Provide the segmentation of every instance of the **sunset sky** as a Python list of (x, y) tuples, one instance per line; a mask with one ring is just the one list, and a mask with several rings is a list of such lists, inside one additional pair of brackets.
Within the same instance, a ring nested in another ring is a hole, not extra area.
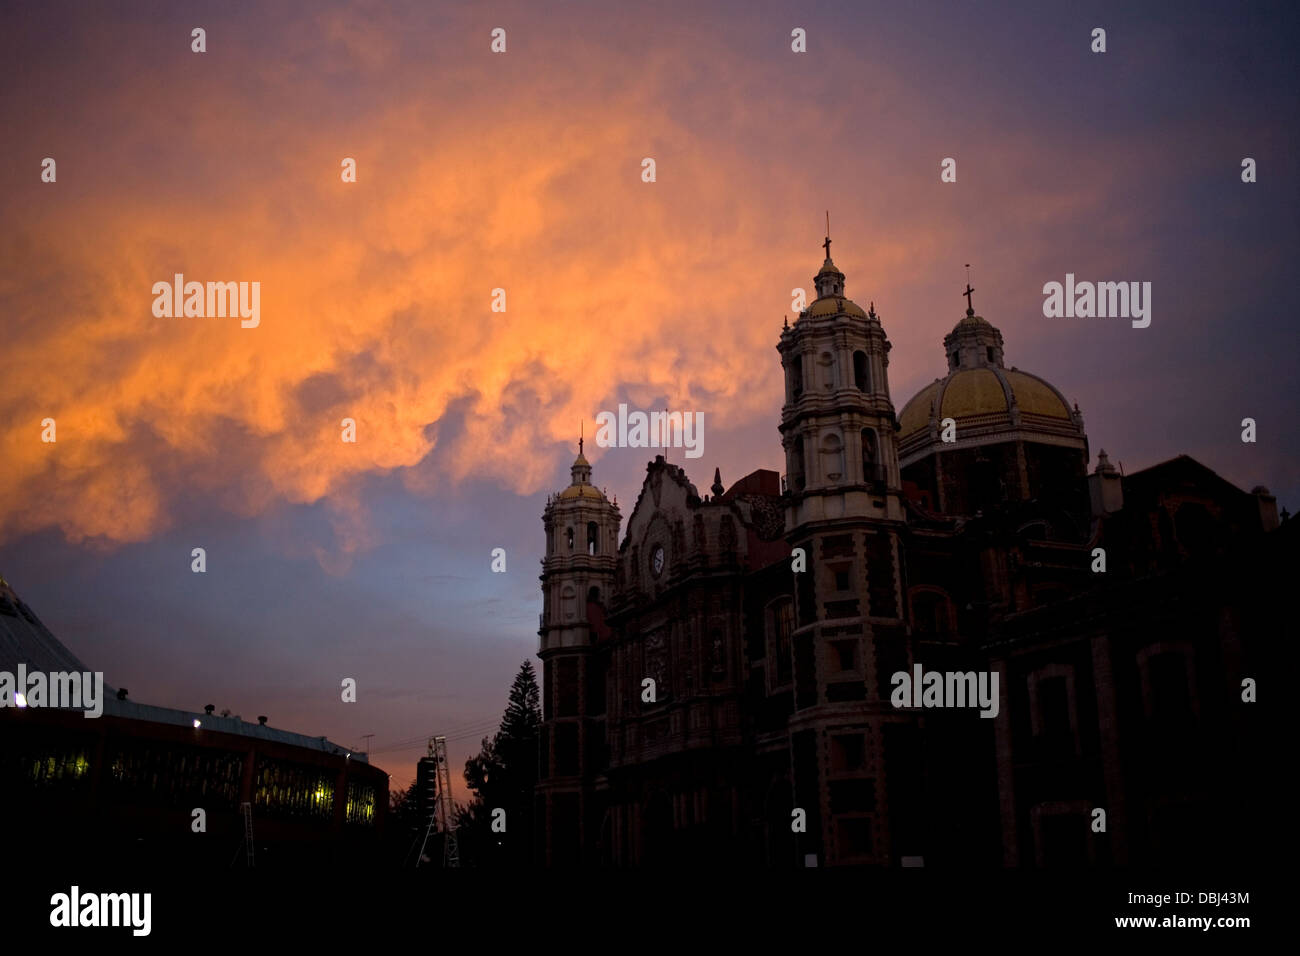
[[(1300, 9), (1287, 3), (431, 3), (23, 3), (0, 8), (0, 462), (0, 572), (68, 647), (139, 701), (196, 710), (207, 704), (360, 747), (365, 733), (396, 787), (411, 780), (424, 735), (447, 733), (457, 769), (500, 718), (514, 671), (535, 654), (545, 496), (567, 485), (580, 423), (618, 405), (703, 412), (704, 457), (682, 463), (702, 491), (718, 466), (727, 485), (758, 467), (784, 471), (777, 428), (783, 391), (776, 341), (795, 286), (811, 290), (829, 209), (834, 259), (855, 302), (874, 304), (893, 347), (889, 375), (895, 409), (945, 370), (942, 338), (962, 315), (968, 261), (977, 311), (1004, 333), (1007, 363), (1045, 377), (1082, 409), (1091, 445), (1131, 472), (1185, 452), (1244, 489), (1264, 483), (1291, 512), (1300, 507), (1298, 190)], [(155, 318), (151, 286), (178, 273), (197, 281), (260, 281), (261, 325), (245, 330), (237, 318)], [(1152, 323), (1043, 317), (1043, 284), (1077, 279), (1152, 283)], [(593, 447), (594, 480), (630, 511), (652, 450)], [(340, 702), (341, 678), (357, 679), (358, 703)], [(191, 548), (206, 548), (207, 574), (191, 573)], [(507, 549), (508, 573), (489, 573), (495, 547)], [(1241, 442), (1242, 418), (1258, 421), (1258, 443)], [(1090, 52), (1092, 28), (1106, 28), (1107, 53)], [(490, 52), (492, 28), (507, 30), (507, 53)], [(939, 182), (944, 157), (957, 160), (957, 183)], [(1242, 158), (1257, 160), (1258, 183), (1241, 182)], [(356, 419), (358, 442), (340, 442), (342, 418)], [(341, 182), (342, 158), (356, 158), (358, 182)], [(207, 53), (191, 53), (192, 28), (205, 28)], [(793, 28), (806, 29), (808, 53), (791, 52)], [(41, 442), (43, 418), (57, 420), (57, 443)], [(43, 158), (57, 160), (57, 182), (41, 182)], [(642, 158), (656, 160), (657, 182), (641, 181)], [(507, 290), (507, 312), (489, 310), (496, 287)]]

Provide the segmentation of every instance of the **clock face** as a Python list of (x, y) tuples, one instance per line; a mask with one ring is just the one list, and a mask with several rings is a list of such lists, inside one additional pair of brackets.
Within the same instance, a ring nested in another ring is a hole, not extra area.
[(659, 576), (663, 570), (665, 562), (665, 554), (662, 546), (657, 546), (653, 549), (651, 560), (652, 570), (655, 576)]

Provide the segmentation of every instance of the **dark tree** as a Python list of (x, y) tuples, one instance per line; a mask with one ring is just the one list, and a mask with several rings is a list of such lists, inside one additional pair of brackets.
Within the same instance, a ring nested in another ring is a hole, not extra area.
[[(513, 683), (500, 729), (493, 739), (484, 738), (480, 753), (466, 761), (465, 780), (475, 799), (458, 813), (458, 839), (462, 861), (467, 865), (524, 867), (530, 863), (533, 834), (533, 789), (537, 780), (537, 755), (539, 728), (541, 722), (540, 695), (531, 661), (524, 661)], [(505, 832), (494, 832), (492, 825), (502, 817), (496, 810), (504, 810)]]

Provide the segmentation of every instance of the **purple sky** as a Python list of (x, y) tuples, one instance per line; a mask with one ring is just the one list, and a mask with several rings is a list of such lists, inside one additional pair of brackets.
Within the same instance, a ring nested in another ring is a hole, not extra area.
[[(140, 701), (196, 709), (208, 704), (356, 746), (371, 732), (376, 762), (405, 786), (426, 734), (447, 733), (459, 765), (500, 717), (514, 670), (535, 652), (544, 497), (567, 484), (578, 423), (619, 404), (704, 412), (705, 456), (684, 463), (701, 490), (719, 465), (726, 484), (759, 467), (782, 470), (777, 424), (782, 386), (775, 342), (794, 287), (812, 287), (826, 208), (849, 297), (875, 304), (892, 343), (890, 382), (896, 408), (945, 369), (941, 340), (963, 312), (964, 263), (971, 262), (977, 310), (1004, 332), (1007, 363), (1046, 377), (1082, 408), (1091, 444), (1131, 471), (1186, 452), (1244, 489), (1265, 483), (1291, 511), (1300, 504), (1299, 347), (1290, 329), (1297, 246), (1298, 8), (1277, 4), (673, 4), (612, 9), (600, 3), (440, 5), (386, 4), (11, 6), (1, 11), (0, 166), (0, 329), (6, 353), (0, 387), (0, 571), (73, 652)], [(150, 285), (178, 271), (197, 279), (262, 281), (262, 326), (248, 331), (225, 319), (154, 319)], [(1151, 281), (1153, 321), (1043, 318), (1041, 286), (1070, 272), (1081, 279)], [(652, 450), (593, 448), (594, 479), (630, 510)], [(337, 440), (342, 416), (360, 422), (357, 446)], [(340, 183), (340, 158), (358, 159), (358, 183)], [(55, 446), (38, 441), (46, 414), (60, 422)], [(489, 573), (492, 548), (507, 549), (508, 574)], [(358, 679), (358, 703), (339, 701), (341, 678)], [(507, 54), (488, 51), (494, 26), (508, 29)], [(194, 546), (208, 550), (207, 574), (189, 572)], [(505, 315), (487, 308), (494, 287), (510, 294)], [(942, 158), (957, 159), (957, 183), (939, 182)], [(1257, 419), (1258, 443), (1242, 444), (1240, 420)], [(1241, 183), (1242, 157), (1258, 161), (1258, 183)], [(808, 53), (790, 52), (792, 28), (807, 29)], [(192, 27), (207, 29), (207, 53), (190, 52)], [(39, 181), (45, 156), (58, 159), (57, 183)], [(1107, 29), (1107, 53), (1089, 51), (1096, 26)], [(640, 182), (645, 156), (657, 160), (657, 182)]]

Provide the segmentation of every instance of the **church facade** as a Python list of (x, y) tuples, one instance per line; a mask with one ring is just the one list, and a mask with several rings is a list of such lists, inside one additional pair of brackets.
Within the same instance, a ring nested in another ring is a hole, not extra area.
[[(778, 867), (865, 865), (1083, 865), (1167, 859), (1200, 812), (1249, 795), (1177, 772), (1163, 745), (1245, 761), (1253, 714), (1240, 689), (1276, 630), (1266, 571), (1294, 561), (1295, 522), (1279, 524), (1274, 500), (1263, 487), (1246, 494), (1187, 457), (1121, 477), (1101, 451), (1093, 473), (1082, 416), (1048, 381), (1004, 364), (1002, 335), (970, 306), (943, 342), (948, 371), (895, 412), (888, 381), (890, 344), (873, 303), (866, 311), (845, 296), (845, 277), (830, 259), (829, 239), (813, 302), (781, 334), (777, 346), (786, 388), (778, 426), (787, 472), (757, 470), (726, 488), (717, 469), (708, 495), (662, 456), (653, 461), (621, 535), (620, 509), (591, 484), (591, 468), (580, 448), (570, 486), (547, 500), (539, 655), (543, 673), (543, 714), (536, 799), (537, 860), (551, 866), (740, 865)], [(1000, 705), (993, 720), (971, 709), (894, 706), (891, 678), (918, 665), (929, 671), (997, 673)], [(1095, 809), (1106, 810), (1106, 830), (1095, 830)]]

